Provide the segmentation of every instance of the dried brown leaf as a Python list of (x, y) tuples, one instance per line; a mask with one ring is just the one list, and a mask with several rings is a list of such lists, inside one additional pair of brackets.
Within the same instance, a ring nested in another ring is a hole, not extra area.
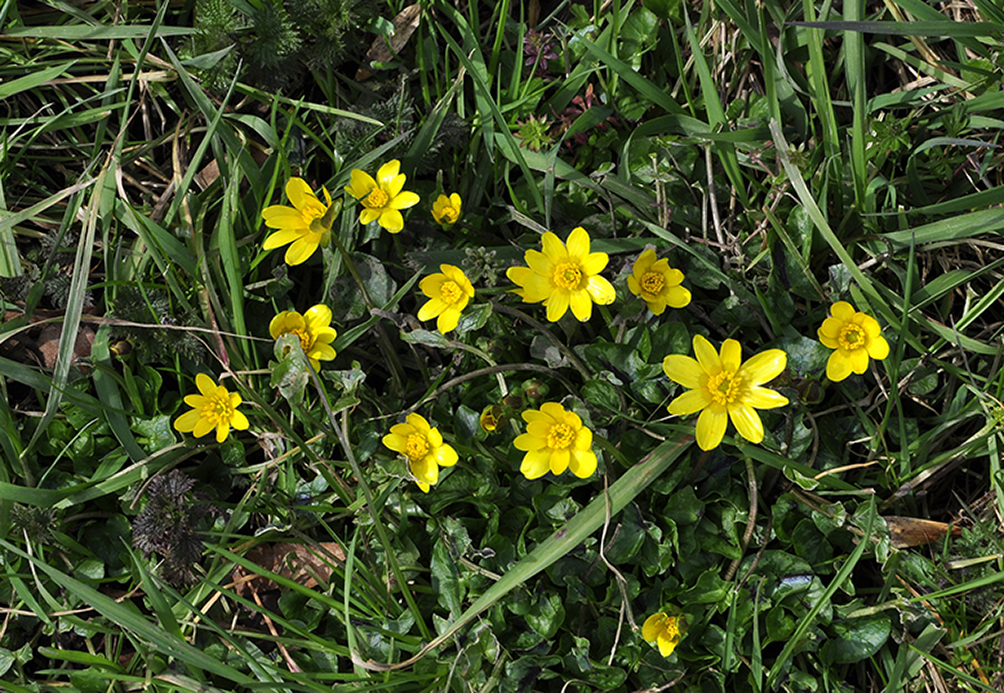
[(420, 5), (416, 3), (406, 7), (392, 20), (393, 28), (388, 36), (377, 36), (364, 58), (363, 65), (354, 76), (357, 81), (362, 81), (371, 77), (373, 73), (370, 68), (373, 62), (388, 62), (403, 49), (418, 26), (421, 15)]
[[(283, 542), (271, 544), (262, 544), (246, 553), (244, 557), (266, 570), (292, 580), (308, 588), (327, 583), (330, 578), (333, 564), (343, 563), (346, 557), (343, 548), (335, 542), (326, 542), (310, 545)], [(232, 578), (236, 584), (237, 593), (243, 595), (250, 585), (260, 591), (279, 589), (279, 585), (272, 580), (238, 566), (234, 569)]]

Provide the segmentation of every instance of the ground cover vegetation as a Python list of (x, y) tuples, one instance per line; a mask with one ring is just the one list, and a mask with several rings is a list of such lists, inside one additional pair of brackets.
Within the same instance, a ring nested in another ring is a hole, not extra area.
[(1004, 673), (1001, 522), (1001, 309), (1004, 217), (1001, 166), (1003, 12), (988, 0), (630, 2), (358, 2), (351, 0), (26, 3), (0, 2), (0, 286), (5, 312), (0, 334), (0, 689), (12, 691), (642, 691), (1002, 690)]

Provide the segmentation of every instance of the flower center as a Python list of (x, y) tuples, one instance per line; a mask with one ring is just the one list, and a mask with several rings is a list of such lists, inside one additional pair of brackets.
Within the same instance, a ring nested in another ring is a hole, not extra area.
[(649, 294), (658, 294), (662, 291), (665, 281), (663, 274), (656, 272), (647, 272), (642, 278), (640, 284), (643, 292)]
[(838, 343), (842, 349), (849, 350), (861, 349), (865, 346), (866, 335), (863, 329), (858, 325), (851, 323), (846, 323), (841, 329), (838, 339)]
[(712, 400), (716, 403), (722, 405), (730, 404), (738, 399), (740, 389), (742, 385), (742, 378), (733, 372), (727, 371), (722, 371), (721, 373), (710, 377), (708, 384), (708, 390)]
[(301, 346), (305, 354), (306, 354), (312, 345), (313, 340), (309, 332), (304, 329), (294, 329), (289, 333), (296, 335), (300, 340)]
[(569, 447), (575, 439), (576, 433), (573, 427), (565, 423), (559, 423), (551, 426), (548, 433), (547, 440), (547, 444), (549, 448), (556, 450), (564, 449)]
[(405, 453), (411, 462), (416, 462), (422, 459), (427, 455), (429, 448), (427, 440), (424, 435), (413, 433), (408, 436), (405, 447)]
[(378, 187), (373, 189), (363, 201), (364, 205), (369, 208), (376, 209), (385, 207), (389, 201), (389, 195), (383, 190)]
[(208, 398), (201, 412), (201, 416), (211, 422), (215, 426), (222, 422), (229, 423), (233, 416), (235, 409), (231, 404), (229, 396), (222, 397), (214, 395)]
[(569, 290), (578, 288), (582, 278), (582, 271), (578, 265), (570, 263), (564, 263), (557, 266), (553, 273), (552, 279), (555, 286), (559, 288)]
[(442, 301), (448, 304), (454, 304), (458, 302), (464, 294), (462, 290), (456, 282), (452, 281), (447, 281), (442, 284), (440, 292), (440, 297)]
[(680, 633), (677, 624), (678, 619), (667, 615), (663, 617), (661, 624), (667, 636), (671, 639), (679, 638)]
[(440, 223), (445, 224), (454, 224), (457, 220), (459, 215), (456, 209), (452, 207), (448, 207), (443, 209), (440, 216)]

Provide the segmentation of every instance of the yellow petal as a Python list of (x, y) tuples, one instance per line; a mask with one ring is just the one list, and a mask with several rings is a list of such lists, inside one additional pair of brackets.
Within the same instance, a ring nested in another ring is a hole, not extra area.
[(230, 427), (226, 422), (221, 421), (216, 428), (216, 439), (218, 443), (223, 443), (229, 435)]
[(571, 457), (570, 451), (567, 449), (556, 449), (551, 451), (549, 463), (550, 470), (556, 475), (560, 475), (568, 468)]
[(866, 350), (862, 348), (844, 352), (850, 365), (852, 371), (857, 374), (862, 374), (867, 370), (869, 358)]
[(377, 176), (377, 181), (385, 185), (383, 187), (389, 187), (390, 182), (399, 175), (400, 167), (400, 160), (394, 159), (385, 163), (378, 169)]
[(741, 369), (744, 376), (752, 383), (758, 385), (768, 382), (782, 373), (786, 367), (787, 359), (786, 352), (780, 349), (769, 349), (755, 355), (745, 362)]
[(669, 288), (666, 294), (666, 303), (670, 306), (678, 309), (687, 306), (691, 301), (692, 296), (690, 291), (684, 287), (680, 286), (674, 286)]
[(579, 478), (586, 478), (590, 476), (595, 472), (598, 462), (595, 453), (591, 450), (572, 450), (569, 464), (569, 468), (572, 473)]
[(550, 456), (550, 451), (546, 449), (528, 451), (521, 462), (520, 471), (527, 479), (532, 480), (541, 477), (550, 470), (549, 462)]
[(418, 312), (417, 316), (420, 321), (425, 321), (437, 317), (443, 313), (449, 306), (439, 298), (432, 298), (423, 305)]
[(667, 614), (661, 612), (652, 615), (647, 618), (643, 625), (642, 632), (643, 638), (648, 642), (654, 642), (657, 638), (658, 634), (662, 631), (662, 623)]
[(419, 195), (413, 192), (407, 191), (403, 191), (396, 195), (389, 203), (389, 207), (396, 210), (400, 210), (409, 208), (417, 204), (420, 200)]
[(720, 357), (722, 366), (726, 371), (734, 372), (739, 370), (741, 365), (741, 346), (737, 340), (733, 339), (726, 339), (722, 344)]
[(299, 239), (304, 235), (302, 231), (288, 229), (284, 229), (272, 234), (266, 238), (262, 246), (263, 250), (270, 250), (293, 242)]
[(886, 339), (880, 336), (872, 338), (869, 342), (867, 349), (869, 356), (877, 360), (883, 360), (890, 354), (890, 347)]
[(377, 220), (381, 217), (382, 211), (379, 209), (363, 208), (360, 213), (360, 224), (367, 225)]
[(606, 279), (600, 276), (591, 276), (585, 288), (593, 302), (599, 305), (610, 305), (616, 298), (616, 291), (612, 284)]
[(830, 314), (839, 321), (844, 322), (849, 322), (854, 317), (855, 311), (852, 305), (843, 301), (833, 304), (830, 310)]
[(790, 401), (778, 392), (774, 390), (758, 386), (749, 387), (743, 399), (745, 403), (754, 408), (759, 409), (771, 409), (787, 405)]
[(553, 274), (554, 265), (549, 257), (543, 253), (532, 249), (525, 252), (525, 260), (532, 271), (543, 276), (549, 277)]
[(700, 388), (687, 391), (676, 398), (670, 403), (667, 409), (670, 414), (674, 415), (685, 416), (704, 409), (712, 402), (703, 388)]
[(437, 463), (441, 466), (452, 466), (456, 464), (459, 459), (458, 454), (453, 447), (445, 444), (436, 448), (435, 456)]
[(406, 448), (407, 440), (406, 436), (395, 433), (392, 428), (392, 433), (385, 435), (382, 439), (382, 443), (388, 448), (396, 452), (403, 454)]
[(663, 359), (663, 369), (668, 378), (688, 389), (692, 390), (700, 387), (702, 378), (706, 374), (697, 361), (689, 356), (670, 354)]
[(195, 383), (201, 394), (206, 397), (211, 397), (216, 392), (217, 385), (209, 376), (203, 373), (200, 373), (196, 375)]
[(358, 169), (353, 169), (350, 173), (350, 184), (344, 188), (347, 193), (358, 200), (367, 196), (373, 189), (377, 187), (376, 181), (368, 174)]
[(650, 249), (646, 249), (638, 256), (633, 265), (633, 276), (639, 278), (643, 277), (649, 270), (656, 261), (656, 254), (654, 250)]
[(454, 307), (450, 307), (442, 312), (437, 319), (437, 328), (440, 333), (445, 334), (453, 330), (458, 326), (461, 312)]
[[(555, 290), (550, 296), (547, 301), (547, 319), (551, 322), (557, 322), (567, 312), (570, 302), (570, 298), (567, 291)], [(591, 302), (590, 304), (590, 312), (591, 310)]]
[(828, 379), (834, 382), (840, 382), (847, 378), (851, 372), (851, 366), (849, 360), (847, 359), (843, 350), (837, 349), (830, 356), (827, 362), (826, 374)]
[(195, 437), (201, 437), (209, 433), (214, 427), (213, 423), (206, 417), (200, 416), (192, 432)]
[(606, 253), (599, 252), (587, 254), (583, 259), (581, 263), (582, 271), (588, 275), (595, 275), (602, 271), (607, 266), (609, 259)]
[(764, 435), (763, 425), (759, 415), (752, 407), (745, 404), (732, 405), (729, 409), (729, 417), (740, 435), (753, 443), (758, 443), (762, 442)]
[(406, 418), (407, 425), (411, 426), (418, 432), (427, 436), (432, 429), (428, 421), (418, 413), (412, 412)]
[(300, 238), (291, 244), (285, 253), (284, 260), (288, 265), (293, 266), (301, 264), (311, 257), (318, 248), (318, 243), (309, 241), (307, 238)]
[(705, 373), (712, 374), (718, 374), (722, 369), (722, 365), (718, 353), (710, 342), (700, 334), (694, 336), (693, 341), (693, 345), (694, 351), (701, 368)]
[(317, 336), (323, 331), (329, 328), (332, 317), (332, 313), (329, 307), (323, 304), (317, 304), (308, 309), (303, 316), (306, 328), (312, 335)]
[(710, 406), (703, 410), (698, 418), (696, 429), (696, 437), (699, 447), (705, 451), (712, 450), (720, 445), (727, 427), (728, 415), (724, 407)]
[(245, 415), (241, 412), (235, 411), (231, 417), (230, 424), (234, 429), (241, 430), (247, 430), (249, 427), (249, 421)]
[(583, 259), (589, 254), (590, 246), (590, 238), (587, 232), (581, 227), (576, 227), (569, 235), (566, 240), (567, 252), (572, 257)]
[(181, 415), (174, 421), (173, 426), (176, 430), (183, 433), (192, 432), (197, 425), (200, 419), (200, 414), (198, 410), (191, 410)]
[(396, 234), (403, 230), (403, 217), (400, 212), (395, 209), (387, 209), (380, 213), (378, 222), (380, 226), (387, 230), (388, 232)]
[(552, 263), (557, 264), (566, 261), (568, 254), (564, 245), (554, 233), (550, 232), (545, 232), (541, 237), (543, 253)]
[(574, 316), (581, 322), (585, 322), (589, 320), (591, 316), (593, 302), (586, 291), (576, 290), (568, 293), (569, 303)]

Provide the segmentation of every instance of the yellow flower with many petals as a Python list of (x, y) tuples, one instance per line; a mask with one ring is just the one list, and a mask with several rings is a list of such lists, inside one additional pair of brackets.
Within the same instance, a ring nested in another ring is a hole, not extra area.
[(668, 377), (689, 390), (670, 402), (668, 410), (671, 415), (686, 415), (701, 411), (696, 427), (696, 441), (702, 450), (711, 450), (720, 444), (730, 418), (740, 435), (754, 443), (762, 442), (764, 435), (763, 424), (755, 409), (771, 409), (788, 404), (788, 399), (777, 392), (761, 386), (779, 375), (786, 367), (787, 355), (782, 349), (771, 349), (755, 355), (743, 363), (741, 359), (741, 346), (736, 340), (728, 339), (724, 342), (719, 355), (709, 341), (701, 335), (693, 337), (693, 347), (697, 360), (687, 356), (673, 354), (665, 357), (662, 368)]
[(420, 283), (420, 289), (430, 299), (420, 309), (418, 315), (419, 320), (428, 320), (437, 316), (437, 328), (443, 335), (457, 327), (461, 313), (475, 293), (471, 283), (460, 268), (443, 263), (440, 267), (441, 272), (427, 276)]
[(194, 380), (201, 394), (186, 395), (184, 402), (194, 408), (175, 419), (173, 427), (181, 433), (192, 432), (195, 437), (201, 437), (215, 429), (217, 442), (221, 443), (227, 438), (231, 426), (238, 430), (246, 430), (249, 426), (249, 422), (245, 415), (236, 409), (243, 402), (239, 393), (230, 393), (223, 385), (218, 385), (207, 375), (199, 373)]
[(639, 296), (645, 301), (650, 311), (656, 315), (662, 315), (667, 305), (673, 308), (683, 308), (691, 302), (691, 292), (681, 285), (685, 275), (679, 270), (670, 267), (667, 259), (656, 260), (656, 253), (651, 249), (646, 249), (639, 255), (633, 266), (633, 272), (627, 279), (629, 289), (634, 295)]
[(412, 207), (421, 200), (416, 193), (402, 190), (406, 180), (405, 174), (399, 173), (400, 165), (399, 160), (392, 160), (380, 166), (375, 180), (368, 174), (356, 168), (350, 171), (350, 183), (344, 190), (356, 199), (361, 201), (363, 208), (360, 214), (360, 223), (365, 225), (375, 221), (382, 227), (391, 233), (399, 233), (404, 227), (403, 217), (400, 210)]
[(319, 369), (321, 360), (333, 360), (337, 354), (331, 344), (337, 336), (336, 330), (330, 327), (332, 315), (330, 308), (320, 303), (310, 308), (302, 315), (295, 311), (282, 311), (272, 319), (269, 328), (272, 338), (277, 339), (284, 334), (292, 334), (298, 337), (304, 353), (315, 370)]
[(592, 449), (592, 431), (583, 425), (581, 418), (573, 412), (565, 410), (561, 404), (551, 402), (543, 404), (539, 410), (526, 410), (521, 415), (527, 423), (527, 432), (518, 436), (513, 443), (518, 450), (526, 452), (519, 470), (530, 480), (536, 479), (550, 471), (557, 476), (569, 468), (576, 477), (585, 478), (593, 474), (597, 467), (597, 458)]
[(461, 199), (458, 193), (453, 193), (448, 197), (444, 194), (440, 194), (432, 207), (432, 213), (435, 220), (446, 229), (452, 227), (459, 219), (461, 215)]
[(273, 205), (265, 208), (262, 213), (267, 227), (280, 230), (268, 237), (263, 244), (263, 250), (270, 250), (290, 243), (285, 255), (285, 262), (291, 266), (301, 264), (313, 255), (319, 246), (326, 246), (330, 238), (332, 224), (341, 207), (341, 203), (334, 203), (326, 188), (322, 189), (327, 203), (322, 204), (303, 179), (294, 177), (286, 183), (286, 194), (293, 206)]
[(648, 617), (642, 627), (642, 636), (647, 641), (656, 643), (662, 656), (669, 657), (673, 652), (685, 633), (687, 625), (684, 616), (671, 616), (664, 612), (659, 612)]
[(598, 275), (608, 264), (607, 253), (590, 253), (590, 237), (583, 228), (577, 227), (568, 235), (566, 247), (555, 234), (546, 231), (541, 238), (543, 251), (527, 250), (524, 257), (529, 267), (510, 267), (507, 271), (507, 277), (520, 287), (513, 291), (528, 303), (544, 302), (547, 309), (547, 319), (552, 322), (558, 321), (570, 307), (575, 317), (580, 321), (587, 321), (591, 316), (592, 304), (606, 305), (612, 303), (616, 297), (615, 289), (608, 280)]
[(834, 304), (830, 311), (831, 317), (826, 318), (818, 331), (818, 337), (825, 347), (836, 350), (830, 355), (827, 364), (826, 375), (831, 381), (838, 382), (848, 377), (851, 373), (862, 374), (866, 371), (870, 358), (882, 360), (888, 356), (890, 349), (888, 342), (881, 335), (881, 328), (876, 320), (863, 312), (856, 312), (852, 305), (843, 301)]
[(407, 459), (410, 470), (422, 492), (428, 492), (431, 486), (438, 482), (440, 466), (454, 466), (458, 460), (458, 455), (452, 447), (445, 443), (437, 428), (432, 428), (424, 417), (416, 413), (411, 413), (406, 417), (406, 422), (394, 425), (389, 434), (383, 437), (383, 444), (390, 449), (399, 453)]

